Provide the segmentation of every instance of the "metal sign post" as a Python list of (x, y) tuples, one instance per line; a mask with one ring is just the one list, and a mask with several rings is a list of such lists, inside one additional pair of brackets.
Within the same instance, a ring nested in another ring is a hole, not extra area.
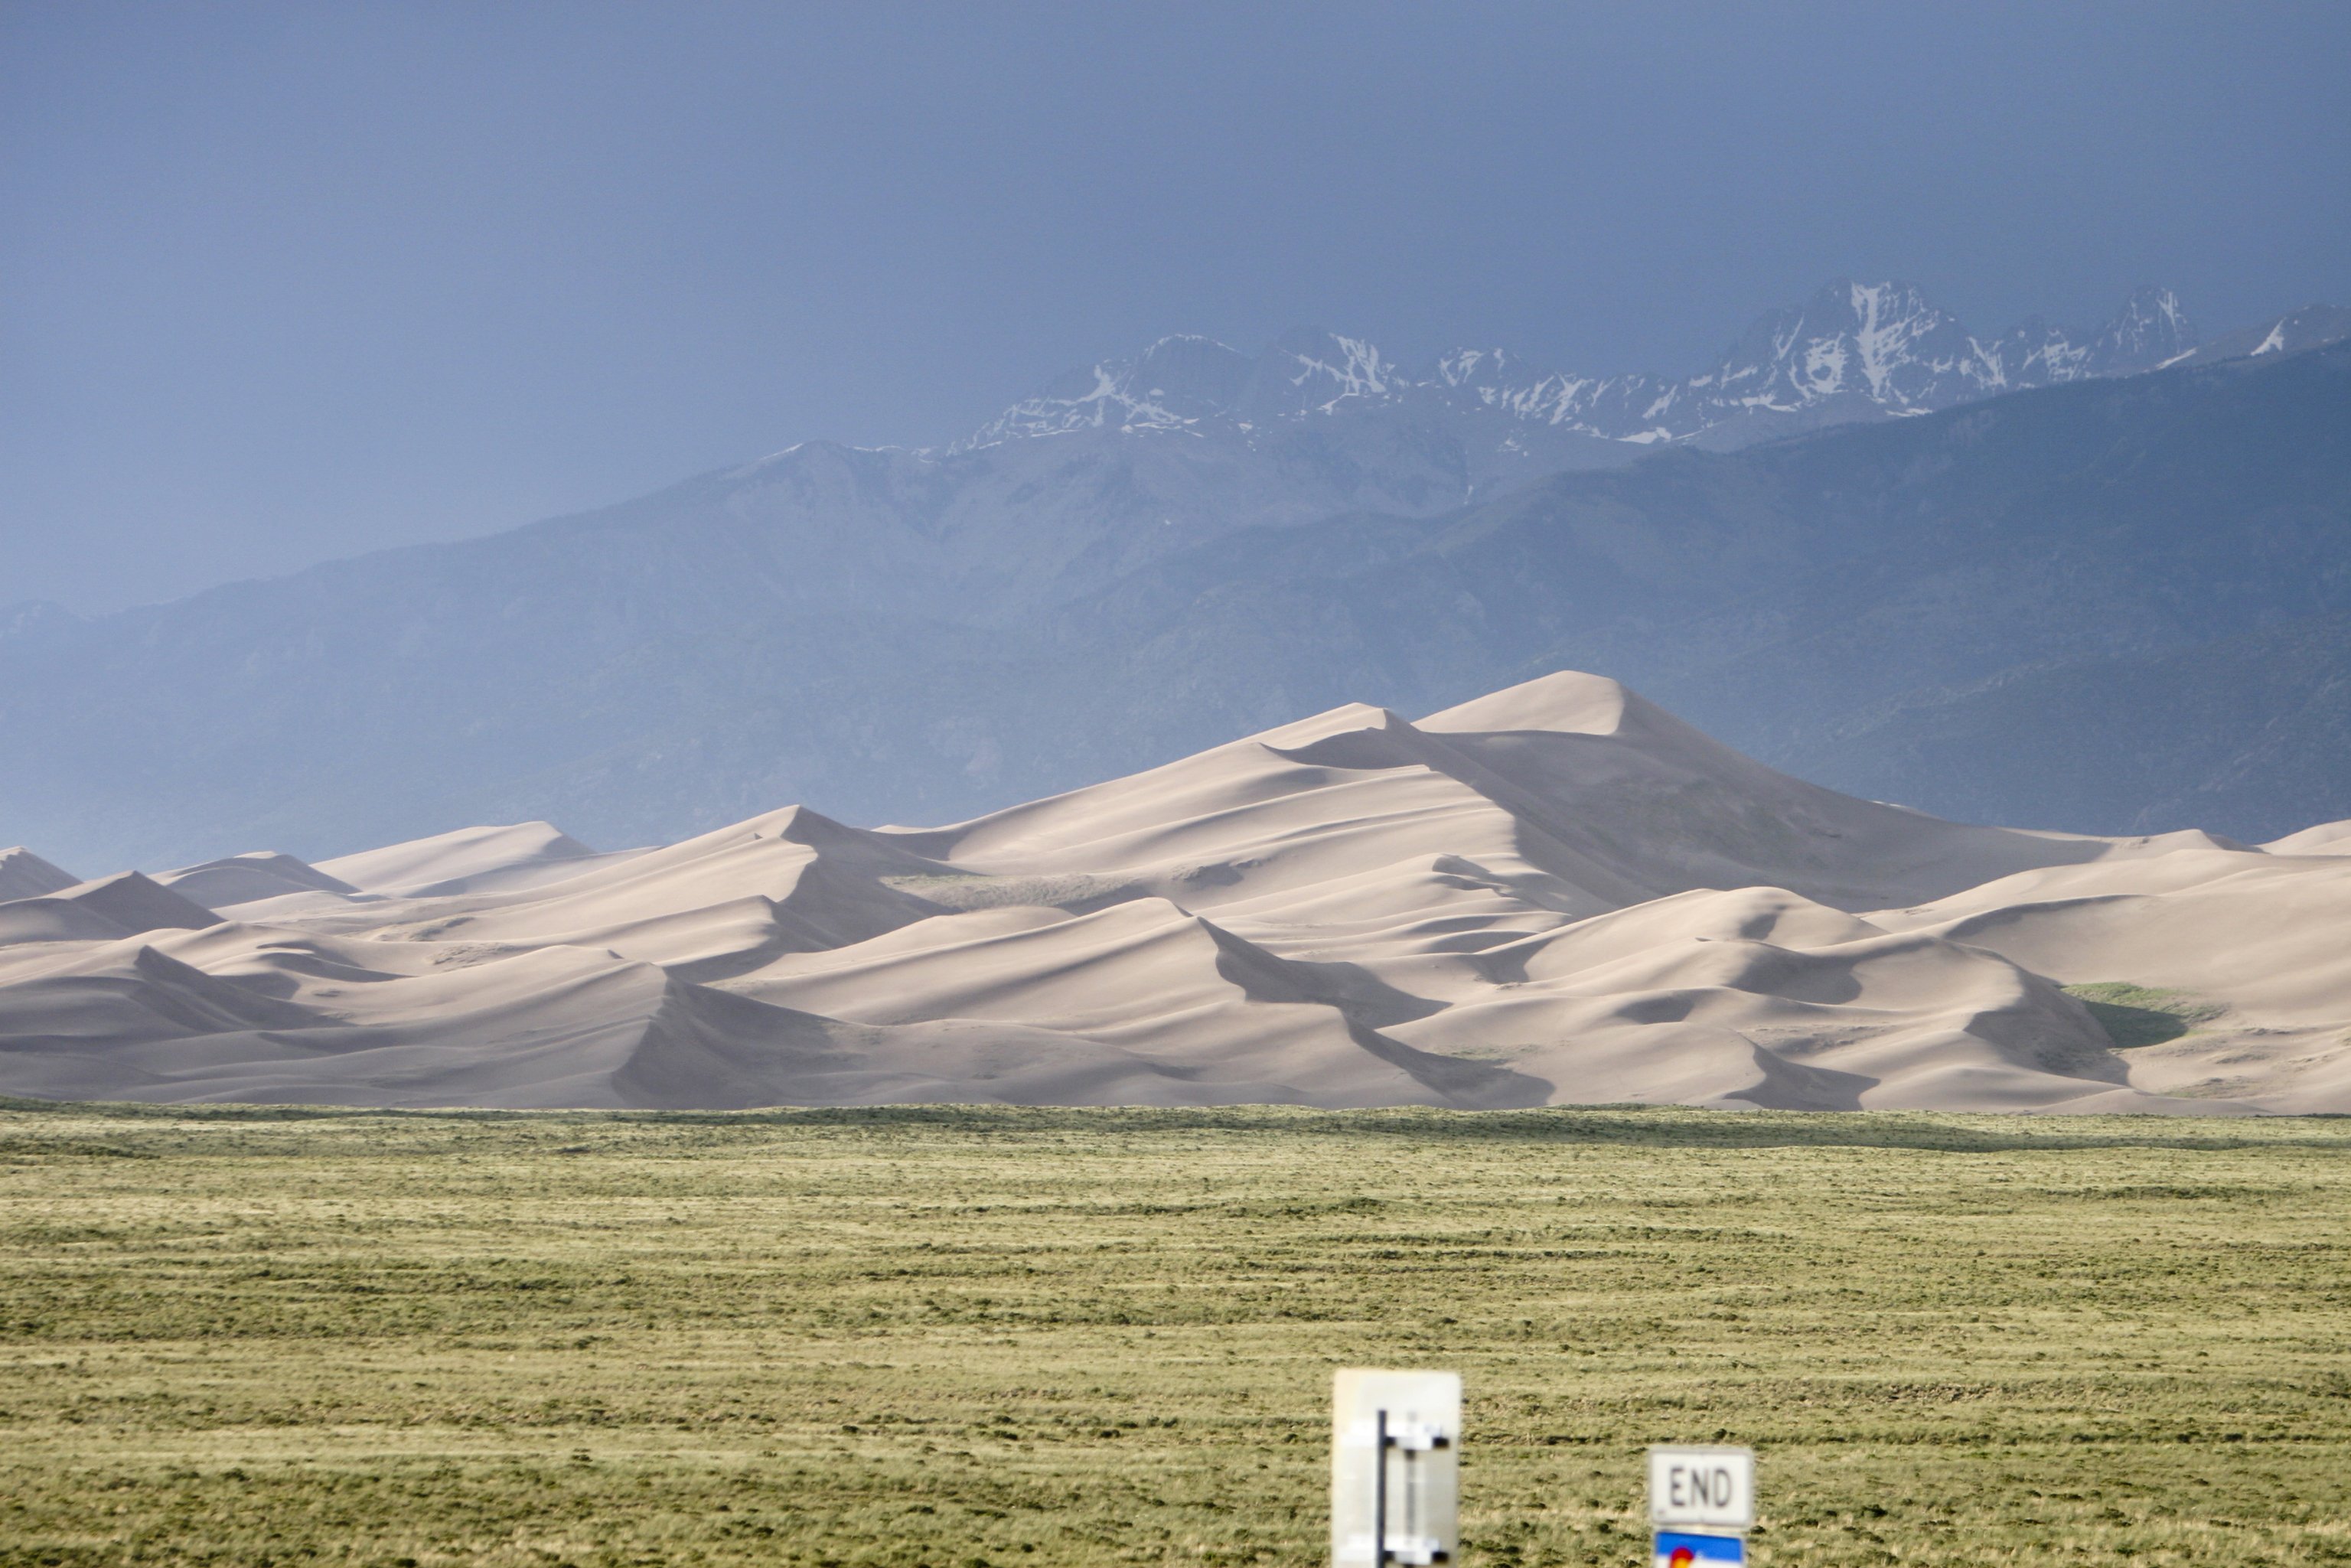
[(1754, 1453), (1746, 1448), (1657, 1446), (1648, 1449), (1648, 1494), (1656, 1568), (1741, 1568), (1745, 1561), (1744, 1535), (1754, 1525)]
[(1337, 1372), (1334, 1386), (1332, 1448), (1332, 1557), (1333, 1568), (1427, 1568), (1454, 1562), (1458, 1556), (1458, 1470), (1461, 1381), (1458, 1374), (1350, 1369)]

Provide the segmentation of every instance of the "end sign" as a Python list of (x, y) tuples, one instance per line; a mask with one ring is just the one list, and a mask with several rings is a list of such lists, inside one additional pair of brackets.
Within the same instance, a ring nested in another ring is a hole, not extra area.
[(1750, 1448), (1720, 1447), (1652, 1447), (1648, 1451), (1648, 1492), (1652, 1524), (1661, 1530), (1708, 1530), (1743, 1532), (1752, 1527), (1754, 1517), (1754, 1453)]

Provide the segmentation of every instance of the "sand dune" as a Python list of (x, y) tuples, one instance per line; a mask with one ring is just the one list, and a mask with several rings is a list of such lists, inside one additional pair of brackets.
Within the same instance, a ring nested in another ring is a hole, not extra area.
[(48, 896), (0, 902), (0, 964), (25, 956), (22, 953), (9, 951), (15, 945), (67, 940), (109, 940), (131, 934), (129, 929), (82, 904)]
[(77, 883), (47, 895), (50, 901), (99, 915), (128, 933), (207, 926), (219, 921), (215, 912), (141, 873), (134, 871)]
[(2199, 1112), (2351, 1110), (2351, 825), (2333, 824), (2258, 849), (2197, 833), (2115, 840), (1956, 824), (1806, 786), (1729, 750), (1612, 682), (1562, 673), (1413, 722), (1375, 707), (1346, 706), (1143, 773), (943, 828), (859, 830), (792, 807), (664, 848), (601, 855), (547, 823), (475, 829), (310, 864), (265, 852), (78, 885), (35, 859), (1, 857), (0, 944), (0, 1092), (65, 1097), (521, 1106), (723, 1106), (899, 1101), (1499, 1106), (1639, 1100), (1740, 1106)]
[(2351, 855), (2351, 821), (2339, 821), (2317, 825), (2262, 846), (2271, 853), (2284, 855)]
[(476, 884), (533, 885), (570, 873), (575, 862), (594, 858), (596, 852), (545, 821), (469, 828), (321, 862), (315, 870), (352, 888), (387, 894), (432, 895), (473, 891)]
[(253, 852), (156, 874), (154, 881), (214, 910), (271, 899), (313, 893), (347, 894), (358, 892), (354, 886), (320, 872), (292, 856), (270, 852)]
[(0, 901), (36, 897), (71, 886), (80, 880), (20, 846), (0, 849)]
[(2173, 1013), (2188, 1029), (2128, 1052), (2136, 1084), (2171, 1096), (2230, 1096), (2273, 1109), (2351, 1110), (2351, 855), (2294, 855), (2189, 849), (2158, 860), (2094, 865), (2015, 877), (1881, 919), (2001, 955), (2065, 985), (2090, 987), (2141, 1012)]

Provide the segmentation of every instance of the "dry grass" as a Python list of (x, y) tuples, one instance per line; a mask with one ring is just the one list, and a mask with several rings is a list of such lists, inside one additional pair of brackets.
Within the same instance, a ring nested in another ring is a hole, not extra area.
[(844, 1564), (1312, 1563), (1322, 1555), (1328, 1375), (1342, 1361), (1457, 1366), (1468, 1379), (1464, 1531), (1473, 1565), (1638, 1563), (1639, 1450), (1652, 1439), (1744, 1440), (1763, 1452), (1761, 1560), (1786, 1564), (2120, 1561), (2162, 1565), (2351, 1562), (2351, 1123), (1725, 1115), (1668, 1110), (1503, 1114), (894, 1111), (697, 1116), (441, 1115), (16, 1108), (0, 1108), (0, 1563)]

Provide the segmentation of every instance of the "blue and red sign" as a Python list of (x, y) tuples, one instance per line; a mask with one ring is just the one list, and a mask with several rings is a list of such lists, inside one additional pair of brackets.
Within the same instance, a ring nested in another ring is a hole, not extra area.
[(1718, 1535), (1659, 1531), (1655, 1536), (1654, 1568), (1741, 1568), (1745, 1561), (1743, 1538), (1736, 1535)]

